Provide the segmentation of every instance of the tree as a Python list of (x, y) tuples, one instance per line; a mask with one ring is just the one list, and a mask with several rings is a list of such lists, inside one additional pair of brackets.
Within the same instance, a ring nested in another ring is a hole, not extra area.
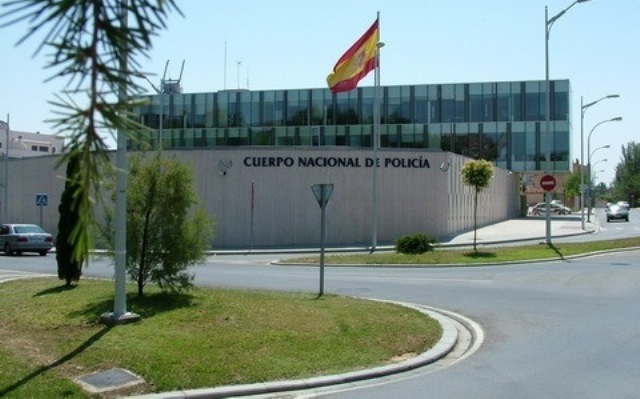
[[(127, 202), (127, 249), (126, 268), (131, 278), (137, 282), (139, 296), (143, 296), (145, 285), (149, 282), (157, 283), (164, 291), (178, 291), (190, 288), (193, 277), (186, 272), (187, 267), (202, 261), (213, 237), (213, 222), (203, 210), (197, 207), (197, 198), (193, 185), (193, 172), (188, 166), (173, 159), (162, 158), (158, 153), (152, 159), (146, 162), (143, 156), (132, 156), (128, 179)], [(113, 214), (108, 212), (104, 238), (114, 247), (112, 230), (113, 224)]]
[(70, 150), (73, 156), (69, 157), (66, 170), (66, 178), (65, 185), (58, 208), (59, 213), (58, 230), (56, 241), (56, 257), (59, 279), (65, 280), (67, 287), (71, 286), (73, 282), (79, 281), (82, 271), (82, 266), (84, 262), (84, 256), (78, 257), (74, 257), (74, 248), (73, 229), (80, 217), (78, 207), (74, 195), (78, 189), (79, 182), (75, 180), (78, 175), (79, 161), (79, 157), (77, 152)]
[(566, 180), (565, 179), (564, 186), (565, 196), (570, 197), (575, 197), (580, 195), (580, 191), (581, 177), (579, 170), (578, 172), (574, 172), (570, 173)]
[(488, 186), (491, 178), (493, 177), (494, 172), (494, 168), (492, 163), (486, 160), (481, 159), (479, 160), (473, 160), (465, 163), (461, 171), (463, 183), (474, 188), (474, 209), (473, 213), (474, 221), (474, 237), (473, 244), (474, 252), (477, 252), (477, 219), (478, 197), (479, 192)]
[[(27, 33), (20, 39), (19, 44), (34, 36), (43, 37), (36, 54), (46, 47), (50, 52), (46, 69), (53, 71), (52, 78), (67, 79), (67, 86), (51, 103), (58, 118), (52, 121), (58, 134), (69, 137), (69, 146), (75, 150), (62, 156), (59, 165), (64, 164), (77, 155), (79, 165), (70, 180), (77, 182), (73, 196), (77, 215), (70, 237), (74, 250), (73, 254), (77, 261), (82, 260), (93, 246), (92, 231), (95, 219), (93, 212), (95, 199), (100, 199), (100, 189), (105, 172), (111, 167), (104, 135), (118, 131), (134, 140), (139, 126), (127, 116), (129, 111), (140, 104), (132, 98), (143, 91), (136, 81), (141, 81), (143, 74), (136, 59), (146, 55), (152, 44), (152, 37), (165, 27), (166, 18), (173, 9), (179, 12), (174, 0), (86, 0), (64, 1), (40, 0), (11, 0), (2, 4), (7, 11), (0, 14), (1, 28), (24, 20), (28, 25)], [(122, 87), (127, 87), (128, 95), (121, 99), (117, 94)], [(126, 73), (122, 73), (122, 63), (127, 64)], [(128, 15), (128, 23), (124, 23), (123, 15)]]
[(640, 144), (631, 141), (626, 148), (622, 145), (622, 154), (621, 161), (616, 167), (616, 173), (614, 183), (614, 195), (620, 200), (627, 200), (631, 206), (635, 206), (635, 201), (640, 197)]

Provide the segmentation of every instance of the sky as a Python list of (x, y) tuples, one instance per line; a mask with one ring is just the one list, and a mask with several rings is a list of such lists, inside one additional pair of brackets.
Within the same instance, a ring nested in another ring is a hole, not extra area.
[[(326, 77), (339, 57), (371, 25), (379, 11), (381, 39), (385, 44), (381, 54), (381, 85), (396, 85), (545, 80), (545, 5), (550, 19), (571, 5), (573, 0), (327, 0), (320, 2), (292, 0), (178, 0), (183, 15), (171, 14), (166, 28), (156, 37), (148, 58), (139, 59), (142, 69), (158, 87), (167, 63), (166, 79), (180, 79), (185, 93), (209, 92), (237, 88), (256, 90), (326, 88)], [(574, 5), (551, 26), (549, 44), (550, 79), (569, 79), (572, 87), (571, 107), (573, 124), (571, 154), (572, 160), (581, 159), (581, 149), (586, 163), (589, 140), (597, 182), (610, 183), (614, 178), (616, 165), (620, 162), (623, 146), (640, 139), (640, 0), (591, 0)], [(54, 134), (48, 120), (54, 117), (48, 103), (66, 82), (58, 80), (45, 82), (52, 72), (45, 69), (46, 52), (35, 54), (38, 43), (34, 40), (15, 46), (26, 30), (25, 24), (0, 28), (0, 120), (10, 119), (11, 130)], [(583, 132), (581, 136), (581, 106), (611, 94), (619, 94), (619, 98), (603, 100), (585, 110)], [(369, 74), (359, 86), (373, 86), (373, 74)], [(598, 123), (620, 116), (623, 121)], [(153, 89), (147, 82), (141, 82), (152, 93)], [(109, 139), (109, 144), (115, 147), (115, 140)]]

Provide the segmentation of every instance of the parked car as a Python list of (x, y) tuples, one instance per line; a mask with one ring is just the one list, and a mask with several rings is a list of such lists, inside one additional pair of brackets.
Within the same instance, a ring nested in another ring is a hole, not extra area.
[(618, 201), (616, 204), (616, 205), (626, 208), (628, 211), (629, 207), (630, 207), (628, 202), (626, 201)]
[(607, 222), (617, 219), (622, 220), (629, 222), (629, 211), (628, 207), (622, 206), (614, 204), (607, 207), (605, 211), (606, 217)]
[[(550, 210), (551, 214), (564, 215), (571, 214), (571, 209), (567, 207), (557, 203), (552, 202), (550, 205)], [(546, 202), (541, 202), (532, 207), (530, 211), (530, 215), (541, 215), (546, 214)]]
[(5, 254), (10, 256), (15, 254), (20, 255), (24, 252), (35, 252), (44, 257), (54, 245), (53, 236), (43, 230), (40, 226), (33, 224), (4, 224), (0, 226), (0, 246)]

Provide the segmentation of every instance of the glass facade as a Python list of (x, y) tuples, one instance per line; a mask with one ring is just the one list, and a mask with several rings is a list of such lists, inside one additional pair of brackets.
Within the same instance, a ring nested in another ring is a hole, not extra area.
[[(545, 112), (546, 108), (545, 81), (495, 82), (481, 83), (385, 86), (380, 88), (380, 146), (390, 148), (419, 148), (449, 151), (470, 157), (490, 160), (500, 167), (515, 171), (569, 171), (571, 162), (569, 151), (571, 132), (570, 102), (571, 94), (569, 80), (550, 81), (551, 103), (550, 134), (546, 134)], [(136, 118), (147, 128), (139, 141), (128, 143), (131, 150), (161, 144), (163, 149), (212, 148), (226, 146), (333, 146), (372, 147), (374, 87), (361, 87), (349, 92), (333, 94), (327, 89), (309, 89), (264, 91), (230, 90), (212, 93), (163, 94), (146, 97), (149, 101), (134, 112)]]

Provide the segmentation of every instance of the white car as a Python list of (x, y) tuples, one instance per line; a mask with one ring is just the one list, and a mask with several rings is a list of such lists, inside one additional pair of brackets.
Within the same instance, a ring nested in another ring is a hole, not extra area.
[(20, 255), (24, 252), (35, 252), (44, 257), (54, 245), (53, 236), (45, 231), (37, 225), (33, 224), (4, 224), (0, 226), (0, 247), (5, 254), (10, 256), (15, 254)]
[(630, 207), (628, 202), (626, 201), (619, 201), (615, 204), (621, 207), (626, 208), (628, 211)]
[[(571, 214), (571, 209), (567, 207), (557, 203), (551, 202), (550, 205), (550, 214), (565, 215)], [(537, 215), (535, 216), (546, 214), (546, 202), (541, 202), (532, 207), (529, 213), (531, 215)]]

